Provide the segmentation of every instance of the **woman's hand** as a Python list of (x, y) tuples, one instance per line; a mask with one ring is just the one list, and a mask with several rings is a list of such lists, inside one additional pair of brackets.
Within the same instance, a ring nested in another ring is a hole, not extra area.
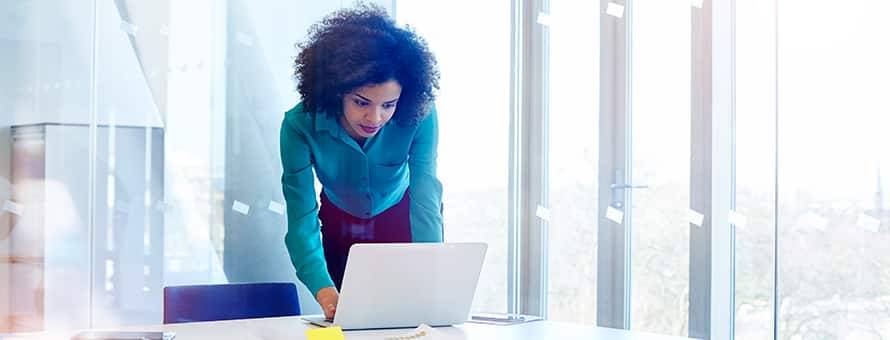
[(329, 286), (321, 289), (316, 293), (316, 299), (323, 311), (326, 319), (333, 320), (335, 315), (339, 297), (337, 290), (333, 286)]

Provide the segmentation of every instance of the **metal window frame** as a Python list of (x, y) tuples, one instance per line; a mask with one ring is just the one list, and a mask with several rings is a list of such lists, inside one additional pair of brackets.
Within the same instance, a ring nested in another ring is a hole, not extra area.
[(711, 77), (712, 73), (711, 36), (712, 14), (708, 10), (712, 8), (707, 0), (700, 9), (691, 8), (692, 29), (691, 34), (691, 105), (690, 182), (690, 209), (707, 215), (700, 227), (688, 222), (690, 234), (688, 332), (691, 337), (705, 338), (710, 331), (711, 326), (710, 317), (711, 307), (708, 302), (711, 298), (711, 278), (712, 246), (709, 241), (712, 237), (715, 223), (715, 216), (712, 212), (712, 193), (714, 176), (711, 153), (713, 149), (711, 138), (713, 130), (712, 122), (712, 95), (713, 85)]
[(706, 8), (711, 17), (711, 31), (708, 35), (711, 40), (711, 97), (711, 172), (710, 209), (711, 237), (702, 242), (709, 242), (710, 250), (709, 290), (711, 298), (704, 302), (709, 304), (709, 328), (705, 334), (714, 339), (733, 339), (734, 313), (734, 230), (727, 217), (734, 204), (735, 184), (735, 151), (734, 147), (735, 115), (735, 6), (735, 0), (706, 0)]
[[(733, 128), (734, 124), (734, 0), (705, 0), (701, 8), (691, 7), (692, 21), (691, 109), (690, 208), (708, 216), (701, 228), (690, 224), (690, 273), (689, 336), (705, 338), (731, 338), (734, 323), (733, 286), (732, 229), (726, 217), (732, 207), (734, 182)], [(631, 176), (629, 155), (632, 149), (630, 125), (632, 114), (630, 89), (632, 70), (630, 66), (631, 56), (632, 1), (600, 0), (603, 13), (610, 2), (625, 5), (625, 18), (604, 17), (601, 22), (600, 135), (600, 169), (599, 211), (605, 211), (610, 205), (620, 207), (631, 200), (632, 190), (611, 191), (611, 184), (625, 184)], [(631, 216), (625, 211), (625, 225), (621, 227), (605, 219), (601, 214), (599, 224), (597, 325), (605, 327), (629, 329), (631, 301)]]
[(538, 207), (550, 208), (549, 195), (549, 52), (549, 27), (536, 21), (539, 13), (549, 13), (549, 0), (530, 0), (530, 12), (525, 17), (528, 22), (531, 40), (526, 76), (533, 80), (525, 88), (529, 97), (528, 109), (529, 117), (528, 141), (530, 145), (527, 164), (529, 177), (527, 190), (529, 199), (525, 204), (528, 224), (525, 229), (527, 244), (526, 274), (521, 277), (528, 288), (523, 313), (547, 318), (549, 262), (549, 220), (537, 215)]
[(89, 285), (88, 322), (89, 327), (93, 327), (96, 319), (94, 301), (97, 283), (95, 281), (95, 253), (96, 222), (95, 213), (97, 205), (96, 193), (97, 173), (98, 137), (98, 109), (100, 105), (100, 98), (98, 94), (100, 35), (102, 13), (97, 0), (92, 0), (93, 20), (91, 27), (91, 64), (89, 85), (90, 91), (89, 107), (88, 144), (88, 190), (87, 215), (89, 257), (88, 271), (90, 279)]
[(625, 183), (630, 178), (628, 152), (631, 139), (628, 128), (631, 120), (630, 63), (630, 15), (618, 18), (605, 15), (607, 7), (612, 3), (625, 6), (625, 13), (629, 13), (629, 0), (600, 0), (600, 57), (599, 150), (598, 217), (597, 278), (597, 326), (624, 329), (630, 329), (630, 249), (631, 231), (627, 213), (624, 225), (619, 225), (607, 219), (604, 213), (610, 207), (630, 202), (631, 190), (612, 190), (612, 184)]
[(527, 43), (524, 39), (524, 25), (522, 20), (524, 9), (524, 2), (520, 0), (512, 0), (510, 17), (511, 25), (510, 108), (508, 178), (508, 253), (507, 284), (507, 312), (513, 314), (519, 314), (523, 304), (520, 300), (521, 285), (519, 281), (522, 234), (520, 230), (526, 219), (520, 214), (523, 210), (520, 203), (524, 198), (522, 190), (522, 179), (526, 173), (523, 169), (524, 159), (523, 155), (524, 145), (522, 138), (523, 134), (523, 89), (522, 67), (525, 57), (521, 51)]
[(774, 145), (775, 149), (774, 162), (774, 186), (773, 207), (774, 211), (773, 224), (773, 290), (772, 301), (773, 339), (779, 339), (779, 301), (780, 297), (779, 286), (780, 281), (779, 244), (779, 193), (780, 185), (779, 181), (780, 147), (780, 106), (780, 86), (779, 71), (780, 63), (779, 47), (780, 37), (779, 33), (780, 13), (779, 0), (774, 2), (774, 32), (775, 36), (774, 47), (774, 98), (774, 112), (775, 116), (774, 123)]
[[(701, 228), (690, 224), (690, 277), (689, 336), (706, 338), (731, 338), (734, 334), (733, 230), (726, 217), (732, 207), (734, 191), (734, 0), (705, 0), (701, 8), (692, 7), (692, 94), (691, 98), (692, 120), (690, 207), (707, 216)], [(511, 0), (511, 90), (509, 206), (508, 312), (547, 316), (548, 278), (548, 222), (536, 216), (537, 206), (548, 207), (548, 75), (549, 42), (546, 27), (535, 22), (539, 12), (548, 13), (549, 0)], [(612, 184), (625, 184), (630, 177), (631, 121), (631, 0), (600, 0), (600, 36), (599, 171), (597, 287), (597, 326), (630, 329), (631, 216), (626, 213), (623, 226), (608, 220), (603, 212), (611, 206), (623, 209), (624, 202), (631, 202), (632, 191), (624, 189), (612, 190)], [(617, 18), (604, 14), (609, 3), (625, 6), (625, 17)]]
[(702, 227), (690, 226), (690, 241), (689, 336), (708, 339), (732, 339), (734, 335), (734, 228), (728, 221), (728, 213), (734, 208), (735, 168), (734, 130), (735, 126), (735, 81), (734, 0), (704, 0), (702, 8), (692, 8), (692, 94), (690, 208), (706, 215)]
[(548, 178), (548, 159), (546, 151), (548, 147), (548, 76), (546, 70), (548, 59), (549, 44), (547, 28), (536, 21), (538, 13), (548, 13), (549, 0), (513, 0), (511, 4), (511, 104), (509, 210), (508, 308), (508, 313), (535, 315), (547, 317), (548, 277), (548, 221), (537, 216), (537, 206), (548, 207), (549, 201), (547, 186)]

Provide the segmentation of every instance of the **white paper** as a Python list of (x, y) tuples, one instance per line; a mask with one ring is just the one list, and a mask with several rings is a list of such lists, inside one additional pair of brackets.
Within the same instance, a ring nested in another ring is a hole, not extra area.
[(130, 35), (135, 35), (138, 30), (138, 26), (125, 21), (121, 21), (120, 26), (119, 26), (121, 30)]
[(252, 46), (253, 44), (253, 39), (249, 36), (246, 34), (241, 32), (237, 32), (236, 35), (236, 40), (240, 43), (247, 46)]
[(607, 209), (606, 214), (606, 218), (618, 224), (622, 224), (623, 222), (623, 211), (617, 209), (611, 206), (610, 205)]
[(244, 215), (248, 215), (249, 214), (250, 206), (244, 203), (237, 200), (233, 200), (232, 210), (239, 213), (240, 213)]
[(743, 228), (746, 226), (747, 222), (747, 218), (743, 215), (735, 211), (730, 210), (727, 217), (729, 223), (735, 225), (736, 227)]
[(703, 0), (691, 0), (691, 5), (696, 8), (702, 8), (703, 6)]
[(280, 215), (284, 215), (285, 210), (285, 206), (282, 204), (278, 202), (274, 201), (270, 201), (268, 206), (268, 210), (278, 214)]
[(6, 211), (12, 214), (14, 214), (20, 216), (22, 215), (24, 210), (24, 206), (15, 202), (8, 200), (6, 200), (3, 205), (3, 211)]
[(688, 209), (687, 216), (689, 223), (690, 223), (700, 228), (703, 224), (704, 219), (704, 215), (692, 209)]
[(443, 339), (442, 334), (439, 333), (439, 331), (425, 324), (422, 324), (409, 333), (393, 336), (387, 336), (382, 339), (387, 340), (402, 340), (425, 339), (434, 340)]
[(610, 2), (607, 6), (606, 13), (614, 17), (621, 18), (623, 17), (624, 11), (625, 10), (624, 6), (616, 3)]
[(551, 217), (551, 213), (550, 209), (540, 205), (538, 205), (536, 211), (536, 216), (541, 219), (545, 221), (549, 221)]
[(540, 12), (537, 17), (537, 23), (542, 25), (545, 26), (551, 26), (551, 18), (549, 14), (548, 13)]
[(857, 226), (866, 230), (876, 233), (880, 231), (880, 227), (881, 221), (878, 219), (863, 213), (864, 214), (860, 214), (857, 220)]
[(165, 23), (163, 26), (162, 24), (159, 30), (159, 33), (164, 36), (170, 35), (169, 34), (169, 28)]

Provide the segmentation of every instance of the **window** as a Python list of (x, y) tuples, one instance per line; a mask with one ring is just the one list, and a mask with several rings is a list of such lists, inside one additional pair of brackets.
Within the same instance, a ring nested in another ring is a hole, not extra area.
[[(89, 122), (92, 66), (89, 47), (92, 37), (90, 30), (93, 15), (91, 6), (69, 6), (63, 12), (54, 8), (61, 4), (48, 2), (16, 2), (4, 6), (0, 11), (9, 24), (0, 38), (0, 61), (4, 74), (0, 82), (0, 104), (5, 110), (0, 116), (0, 221), (0, 298), (0, 332), (43, 330), (44, 326), (58, 328), (81, 326), (88, 322), (89, 295), (80, 293), (90, 290), (89, 205), (89, 161), (90, 139), (87, 126), (71, 126), (71, 122)], [(43, 121), (57, 124), (36, 125)]]
[(640, 188), (631, 190), (631, 203), (625, 211), (627, 215), (626, 227), (631, 229), (631, 288), (630, 329), (674, 335), (687, 335), (689, 286), (689, 224), (687, 216), (690, 186), (690, 94), (691, 8), (688, 2), (653, 1), (635, 1), (629, 8), (631, 23), (630, 43), (631, 83), (631, 141), (628, 147), (632, 158), (632, 171), (629, 184)]
[[(23, 2), (0, 9), (12, 28), (0, 38), (4, 76), (0, 83), (0, 104), (7, 109), (0, 117), (0, 280), (11, 283), (0, 285), (0, 333), (161, 323), (162, 287), (170, 285), (256, 281), (297, 281), (283, 242), (286, 226), (280, 182), (281, 171), (277, 137), (283, 114), (299, 101), (292, 80), (294, 43), (304, 39), (309, 25), (340, 6), (304, 1), (257, 4), (240, 1), (201, 1), (181, 2), (87, 2), (88, 6), (72, 6), (66, 1)], [(320, 312), (311, 295), (301, 289), (304, 313)]]
[(779, 129), (778, 210), (779, 230), (778, 327), (780, 339), (809, 338), (836, 338), (879, 339), (890, 332), (890, 299), (890, 277), (888, 211), (885, 199), (887, 169), (890, 159), (886, 129), (890, 124), (887, 113), (890, 106), (884, 98), (890, 87), (886, 81), (890, 74), (886, 61), (890, 56), (890, 46), (881, 42), (890, 28), (883, 14), (890, 10), (887, 3), (858, 1), (844, 3), (845, 13), (841, 14), (834, 4), (803, 1), (791, 1), (778, 3), (778, 67)]
[(547, 157), (549, 161), (548, 167), (550, 215), (548, 232), (549, 246), (547, 314), (550, 320), (596, 324), (598, 191), (599, 117), (599, 3), (590, 1), (554, 1), (550, 3), (549, 48), (549, 75), (548, 144)]
[(440, 91), (436, 102), (440, 123), (438, 173), (444, 188), (445, 241), (449, 242), (468, 241), (488, 243), (488, 250), (474, 303), (473, 310), (502, 312), (507, 310), (507, 283), (508, 168), (510, 63), (510, 3), (505, 1), (476, 2), (472, 1), (397, 1), (396, 11), (399, 22), (412, 26), (427, 40), (438, 61), (441, 74)]
[[(733, 136), (704, 136), (733, 142), (732, 174), (711, 180), (732, 182), (732, 194), (718, 197), (746, 220), (732, 225), (733, 281), (725, 288), (733, 294), (728, 307), (734, 311), (734, 336), (739, 339), (818, 339), (880, 339), (890, 332), (890, 187), (889, 114), (890, 45), (885, 44), (890, 4), (853, 0), (839, 4), (797, 0), (703, 1), (702, 9), (683, 0), (587, 1), (578, 0), (450, 1), (378, 1), (425, 37), (438, 59), (442, 78), (437, 107), (440, 113), (439, 176), (444, 185), (445, 241), (485, 241), (489, 247), (473, 310), (508, 311), (508, 264), (523, 263), (519, 298), (552, 319), (681, 336), (689, 335), (697, 283), (697, 233), (690, 225), (690, 200), (706, 193), (695, 191), (701, 149), (694, 145), (698, 120), (695, 63), (706, 42), (693, 39), (715, 33), (695, 31), (696, 11), (724, 5), (732, 7), (734, 41), (713, 48), (733, 47)], [(162, 286), (245, 281), (297, 281), (282, 241), (286, 228), (281, 191), (277, 134), (283, 113), (299, 101), (292, 79), (293, 44), (304, 39), (309, 25), (341, 5), (306, 1), (252, 3), (244, 0), (151, 2), (99, 1), (78, 8), (63, 1), (17, 2), (0, 10), (7, 28), (0, 38), (0, 106), (6, 110), (0, 117), (0, 282), (0, 326), (0, 333), (160, 323)], [(511, 53), (524, 53), (519, 77), (526, 82), (519, 93), (540, 93), (512, 114), (530, 119), (519, 134), (511, 136)], [(544, 198), (540, 211), (520, 211), (521, 260), (508, 254), (510, 207), (535, 201)], [(523, 172), (511, 187), (510, 137), (520, 138)], [(522, 51), (511, 51), (512, 27), (526, 34)], [(304, 313), (319, 313), (312, 296), (301, 288)], [(510, 22), (513, 8), (539, 17)], [(619, 16), (605, 13), (612, 2), (627, 5)], [(726, 226), (726, 217), (700, 210), (704, 216)], [(521, 202), (511, 202), (510, 188), (524, 193)], [(603, 217), (610, 204), (624, 215)], [(530, 42), (541, 30), (547, 39)], [(537, 263), (537, 246), (546, 252)]]
[(736, 2), (736, 111), (735, 210), (747, 218), (746, 226), (734, 226), (735, 236), (735, 339), (766, 339), (772, 337), (774, 291), (775, 237), (775, 173), (776, 169), (775, 62), (775, 2), (770, 0)]

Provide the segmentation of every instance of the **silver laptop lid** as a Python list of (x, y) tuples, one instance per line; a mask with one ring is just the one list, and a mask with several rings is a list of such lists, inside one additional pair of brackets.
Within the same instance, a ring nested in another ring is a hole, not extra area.
[(388, 243), (384, 244), (356, 244), (351, 247), (348, 258), (334, 324), (345, 329), (361, 329), (415, 327), (421, 324), (443, 326), (462, 323), (468, 319), (487, 247), (485, 243)]

